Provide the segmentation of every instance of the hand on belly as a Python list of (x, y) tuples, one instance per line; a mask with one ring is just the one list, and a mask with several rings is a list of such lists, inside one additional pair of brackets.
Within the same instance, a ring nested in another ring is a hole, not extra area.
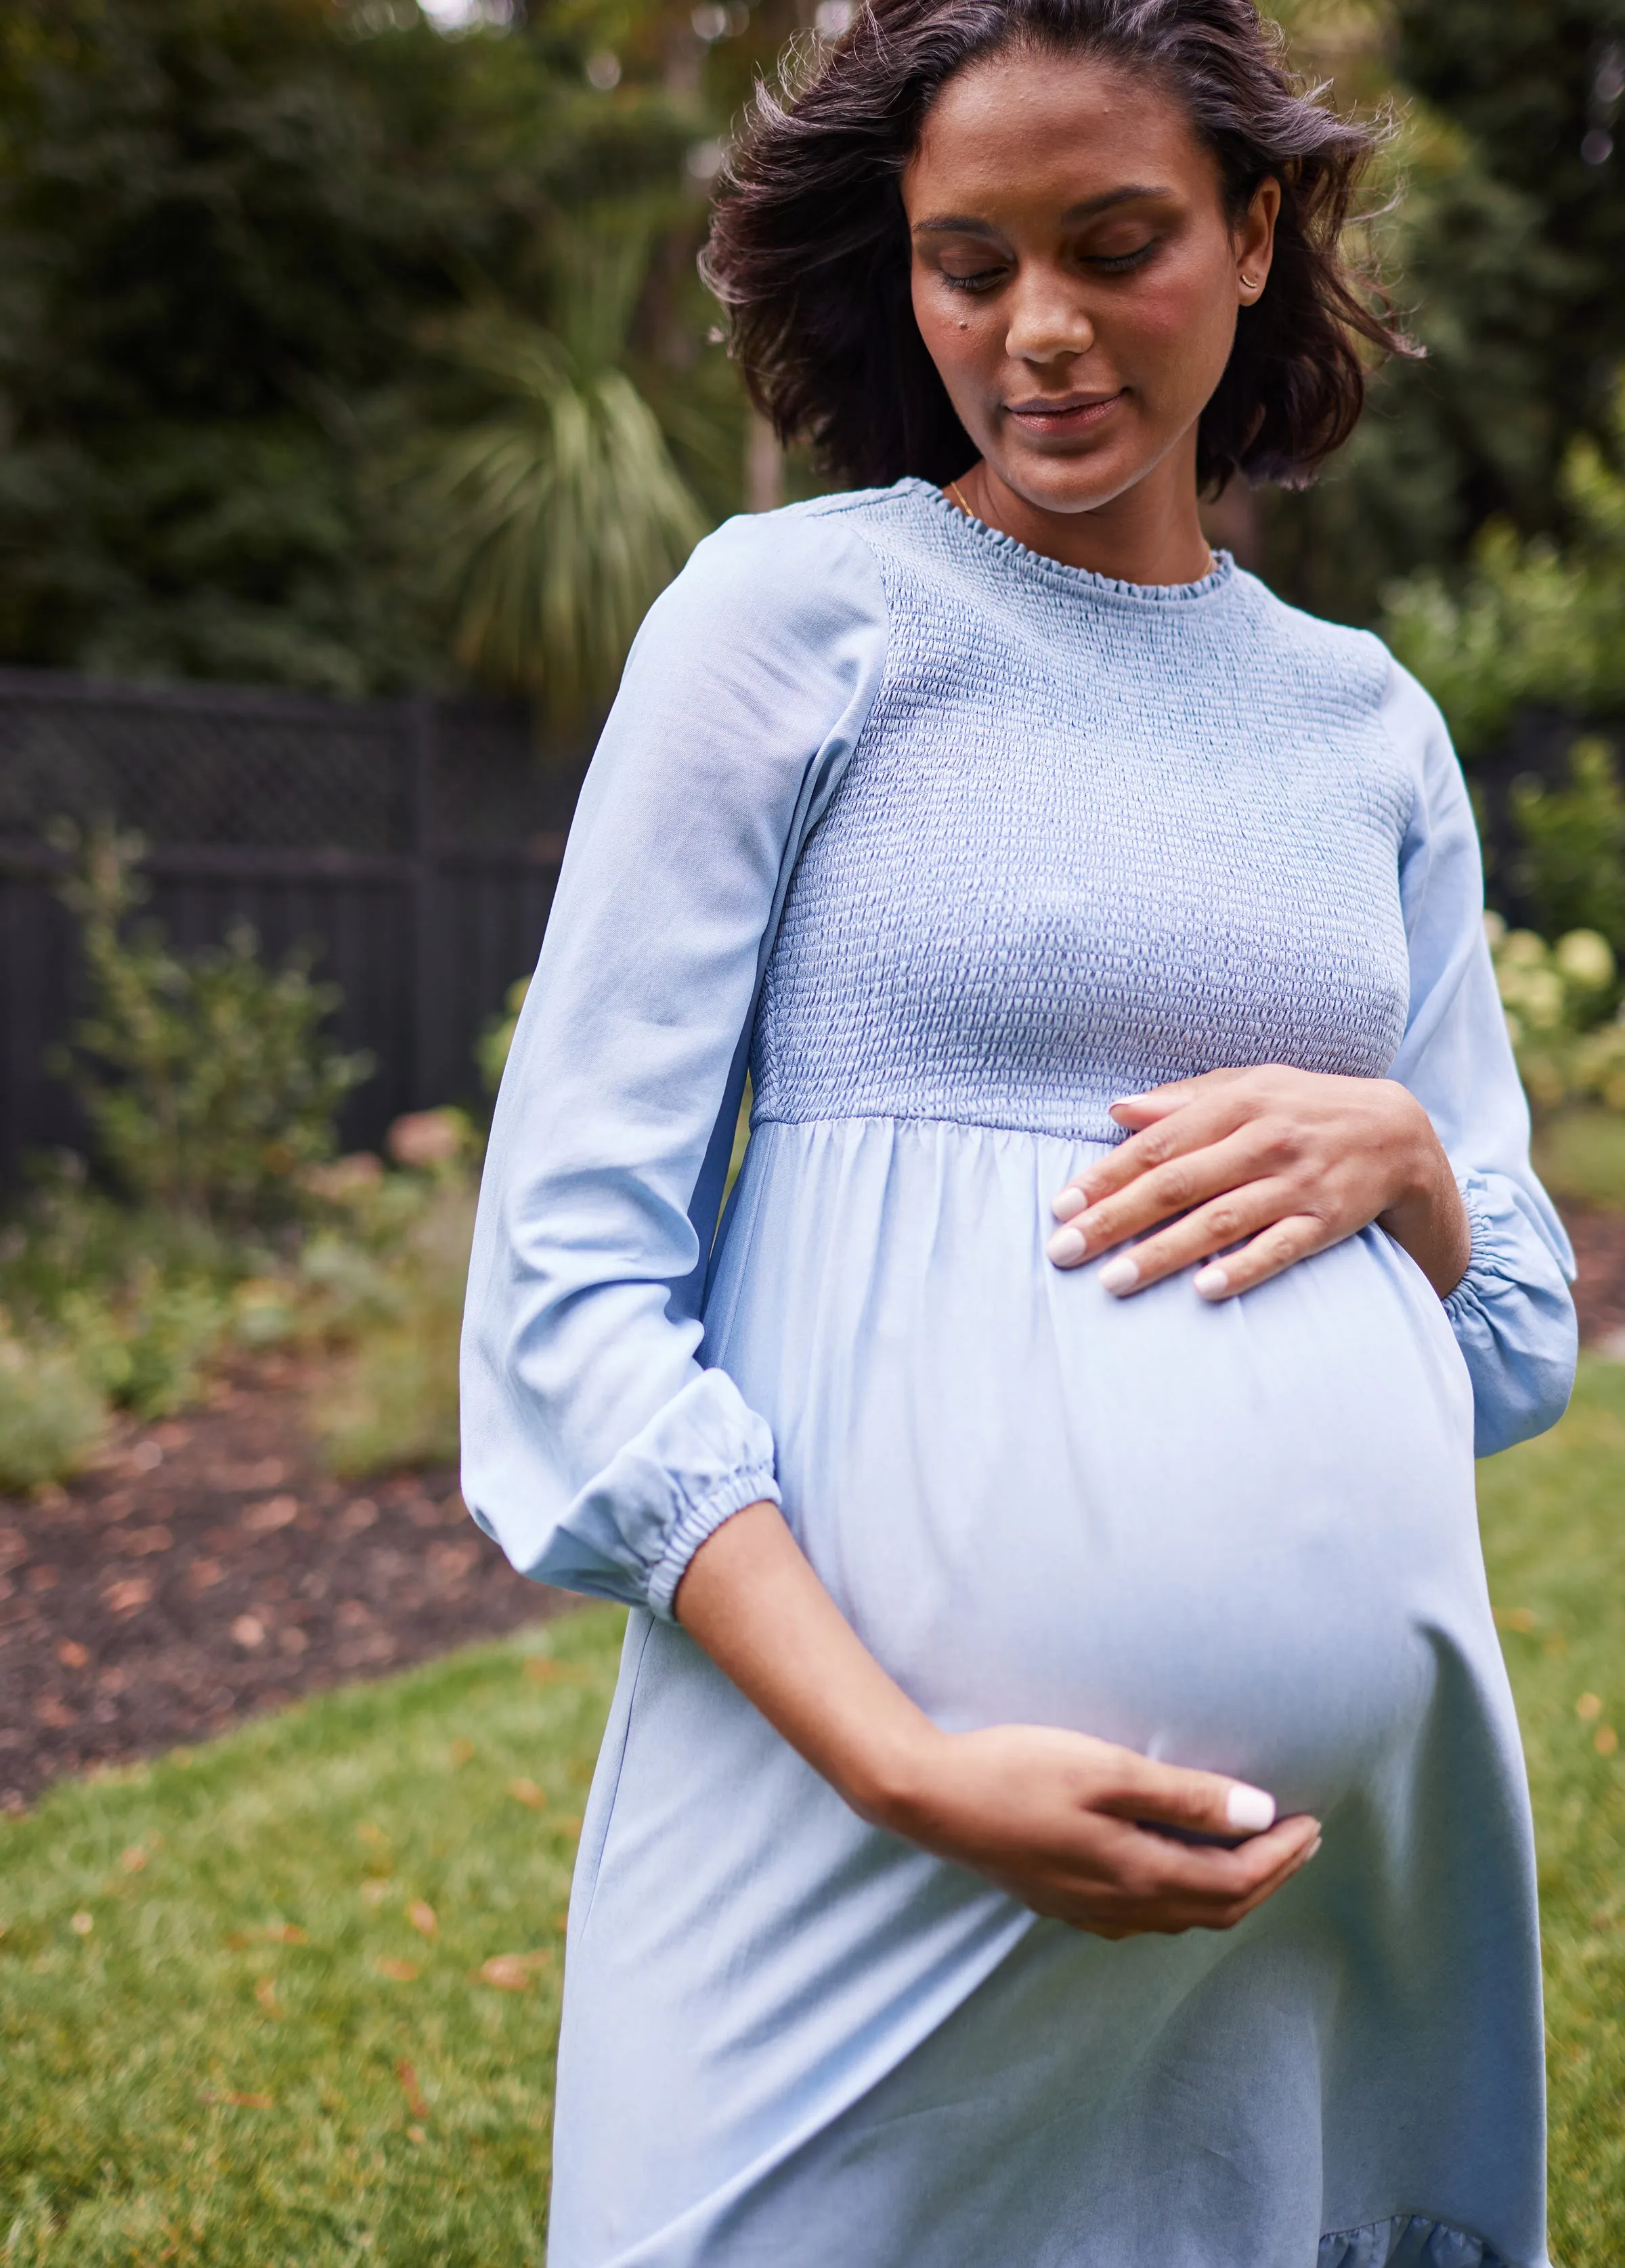
[(1205, 1299), (1222, 1300), (1378, 1221), (1414, 1258), (1442, 1299), (1453, 1291), (1471, 1257), (1471, 1232), (1452, 1169), (1424, 1108), (1405, 1087), (1391, 1080), (1334, 1076), (1272, 1064), (1210, 1072), (1114, 1103), (1111, 1114), (1131, 1138), (1075, 1176), (1053, 1201), (1061, 1226), (1049, 1241), (1049, 1256), (1059, 1267), (1072, 1267), (1137, 1235), (1146, 1239), (1100, 1271), (1104, 1288), (1123, 1296), (1200, 1261), (1193, 1288)]

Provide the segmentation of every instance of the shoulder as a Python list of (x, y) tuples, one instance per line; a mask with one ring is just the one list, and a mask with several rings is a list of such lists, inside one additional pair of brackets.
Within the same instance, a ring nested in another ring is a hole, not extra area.
[(644, 631), (664, 640), (701, 637), (708, 646), (744, 643), (815, 653), (868, 631), (883, 632), (886, 601), (873, 556), (861, 534), (862, 505), (875, 492), (849, 492), (760, 513), (734, 517), (699, 542), (684, 568), (651, 609)]
[(1387, 696), (1392, 672), (1397, 666), (1381, 640), (1371, 632), (1321, 618), (1288, 603), (1250, 572), (1236, 571), (1236, 598), (1257, 644), (1284, 671), (1313, 685), (1319, 693), (1367, 711), (1380, 710)]

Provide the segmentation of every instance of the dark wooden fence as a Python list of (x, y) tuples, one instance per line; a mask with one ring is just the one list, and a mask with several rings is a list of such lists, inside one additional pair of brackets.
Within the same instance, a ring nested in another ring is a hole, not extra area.
[(55, 894), (62, 864), (45, 839), (53, 818), (115, 821), (145, 837), (152, 912), (181, 947), (218, 940), (235, 922), (251, 923), (270, 958), (309, 940), (320, 948), (319, 972), (343, 988), (336, 1027), (346, 1044), (371, 1049), (380, 1068), (347, 1106), (345, 1141), (373, 1145), (398, 1112), (477, 1094), (470, 1046), (511, 982), (536, 961), (585, 756), (580, 747), (538, 751), (522, 708), (476, 701), (355, 703), (203, 687), (137, 687), (28, 671), (0, 671), (0, 1182), (13, 1182), (27, 1152), (78, 1138), (73, 1099), (44, 1067), (48, 1049), (68, 1035), (77, 1007), (72, 926)]

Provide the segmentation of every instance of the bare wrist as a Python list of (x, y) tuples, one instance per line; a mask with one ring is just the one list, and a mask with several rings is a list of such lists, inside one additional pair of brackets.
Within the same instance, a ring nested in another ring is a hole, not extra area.
[(868, 1728), (831, 1775), (847, 1804), (872, 1824), (911, 1837), (921, 1815), (929, 1808), (929, 1793), (941, 1765), (948, 1737), (924, 1713), (907, 1702), (893, 1721)]

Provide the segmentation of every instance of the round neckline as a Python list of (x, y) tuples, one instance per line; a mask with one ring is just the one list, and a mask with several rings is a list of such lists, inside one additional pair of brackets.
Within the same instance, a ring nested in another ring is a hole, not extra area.
[(1119, 600), (1153, 606), (1189, 604), (1214, 597), (1230, 586), (1237, 572), (1233, 556), (1225, 549), (1215, 550), (1215, 566), (1197, 581), (1163, 585), (1141, 585), (1069, 564), (1037, 551), (957, 505), (940, 486), (916, 475), (908, 475), (898, 484), (923, 494), (975, 541), (1000, 550), (1028, 568), (1044, 572), (1067, 587)]

